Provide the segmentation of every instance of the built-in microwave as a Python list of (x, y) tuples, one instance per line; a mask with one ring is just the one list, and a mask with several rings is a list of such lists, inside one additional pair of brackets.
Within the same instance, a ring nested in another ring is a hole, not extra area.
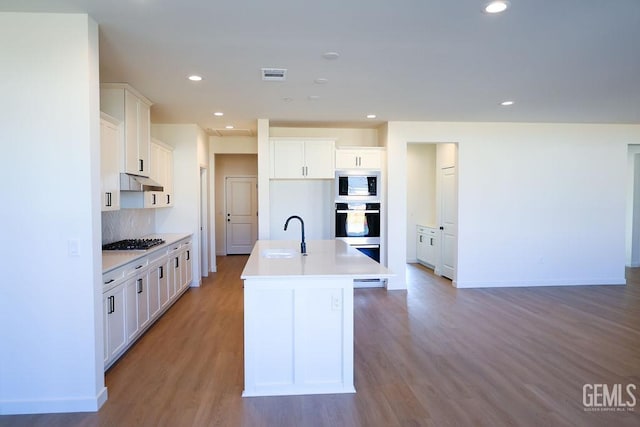
[(380, 196), (380, 174), (376, 172), (359, 173), (355, 172), (338, 172), (336, 174), (336, 200), (349, 201), (362, 201), (379, 200)]

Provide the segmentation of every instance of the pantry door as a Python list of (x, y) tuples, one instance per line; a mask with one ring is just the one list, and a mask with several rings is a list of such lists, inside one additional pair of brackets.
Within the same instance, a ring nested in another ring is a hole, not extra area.
[(440, 176), (441, 208), (440, 240), (441, 242), (441, 253), (439, 274), (455, 281), (456, 277), (457, 229), (457, 199), (456, 168), (454, 167), (441, 168)]
[(251, 251), (257, 239), (258, 232), (257, 227), (258, 222), (257, 199), (257, 177), (227, 177), (225, 182), (226, 218), (226, 254), (249, 254)]

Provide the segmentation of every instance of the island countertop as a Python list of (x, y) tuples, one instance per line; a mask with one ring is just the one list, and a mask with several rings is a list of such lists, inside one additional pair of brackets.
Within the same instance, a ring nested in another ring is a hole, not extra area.
[(394, 276), (387, 268), (340, 240), (313, 240), (307, 242), (307, 255), (303, 256), (300, 252), (300, 242), (291, 240), (258, 240), (255, 245), (241, 275), (241, 279), (309, 277), (323, 278), (338, 277), (347, 277), (355, 279), (363, 279), (388, 278)]

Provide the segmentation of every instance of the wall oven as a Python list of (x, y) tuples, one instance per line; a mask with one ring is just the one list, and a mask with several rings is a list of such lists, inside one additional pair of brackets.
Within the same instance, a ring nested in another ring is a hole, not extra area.
[(351, 203), (339, 202), (335, 204), (335, 237), (344, 241), (350, 245), (376, 261), (380, 263), (380, 203), (376, 202), (353, 202)]

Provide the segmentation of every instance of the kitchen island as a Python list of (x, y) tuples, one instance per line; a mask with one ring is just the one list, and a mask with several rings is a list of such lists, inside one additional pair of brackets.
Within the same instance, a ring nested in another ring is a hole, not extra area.
[(244, 282), (244, 342), (245, 388), (242, 396), (254, 396), (347, 393), (354, 393), (353, 289), (354, 279), (385, 279), (393, 276), (386, 268), (340, 240), (307, 241), (307, 255), (300, 254), (300, 243), (295, 241), (273, 241), (261, 240), (256, 243), (241, 275)]

